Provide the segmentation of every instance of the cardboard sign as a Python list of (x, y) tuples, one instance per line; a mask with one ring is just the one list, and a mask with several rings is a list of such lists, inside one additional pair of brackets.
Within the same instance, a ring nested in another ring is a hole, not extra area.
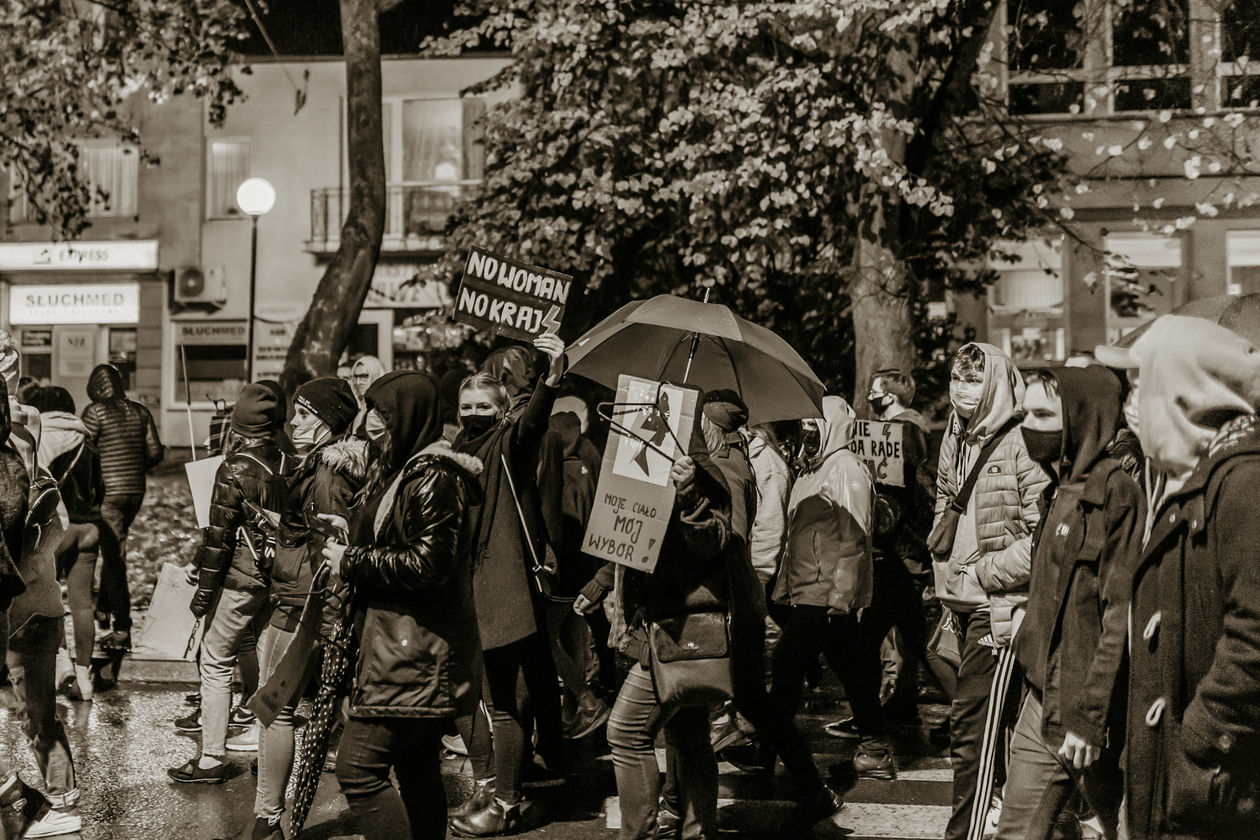
[(171, 659), (193, 660), (200, 643), (202, 623), (191, 613), (189, 608), (196, 589), (195, 585), (187, 582), (183, 569), (176, 564), (166, 563), (162, 567), (146, 617), (137, 641), (137, 648), (160, 654)]
[(904, 467), (903, 428), (901, 423), (891, 422), (858, 420), (855, 424), (855, 438), (852, 448), (854, 453), (868, 465), (875, 483), (893, 486), (904, 486)]
[(573, 282), (571, 276), (508, 259), (474, 247), (470, 252), (457, 298), (454, 313), (455, 320), (489, 332), (528, 342), (538, 335), (558, 332)]
[(684, 455), (696, 420), (698, 393), (696, 389), (623, 375), (619, 379), (616, 401), (612, 411), (613, 427), (607, 443), (596, 494), (583, 543), (583, 551), (589, 555), (649, 573), (654, 570), (673, 509), (675, 489), (668, 475), (675, 459)]
[(215, 456), (185, 463), (185, 469), (192, 497), (194, 512), (198, 528), (207, 528), (214, 481), (219, 466), (223, 461), (223, 456)]

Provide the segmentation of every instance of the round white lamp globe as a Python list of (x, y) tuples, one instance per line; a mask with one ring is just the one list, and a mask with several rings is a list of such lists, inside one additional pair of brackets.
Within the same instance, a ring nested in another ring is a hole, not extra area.
[(272, 184), (264, 178), (258, 177), (250, 177), (241, 183), (236, 194), (236, 201), (242, 212), (249, 216), (257, 217), (269, 213), (274, 207), (276, 200), (276, 191)]

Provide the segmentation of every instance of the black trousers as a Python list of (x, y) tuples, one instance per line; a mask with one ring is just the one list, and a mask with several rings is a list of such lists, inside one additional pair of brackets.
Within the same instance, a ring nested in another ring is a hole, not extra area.
[(532, 753), (527, 748), (535, 725), (538, 735), (538, 752), (553, 771), (562, 765), (564, 748), (559, 684), (549, 643), (543, 630), (515, 643), (484, 651), (486, 682), (483, 696), (492, 707), (493, 743), (496, 772), (496, 796), (507, 801), (519, 799), (521, 774)]
[[(336, 775), (358, 831), (368, 840), (389, 840), (408, 836), (416, 840), (441, 840), (447, 836), (447, 801), (441, 775), (440, 743), (444, 722), (440, 719), (391, 718), (374, 720), (350, 719), (339, 742)], [(390, 781), (391, 768), (398, 781), (397, 789)]]

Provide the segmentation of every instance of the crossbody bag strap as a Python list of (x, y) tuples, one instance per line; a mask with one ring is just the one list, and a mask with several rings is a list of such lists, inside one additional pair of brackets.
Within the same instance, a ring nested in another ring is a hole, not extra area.
[(950, 506), (959, 513), (964, 513), (974, 488), (983, 469), (990, 457), (1006, 434), (1019, 422), (1016, 418), (1011, 418), (990, 438), (981, 449), (975, 463), (972, 467)]

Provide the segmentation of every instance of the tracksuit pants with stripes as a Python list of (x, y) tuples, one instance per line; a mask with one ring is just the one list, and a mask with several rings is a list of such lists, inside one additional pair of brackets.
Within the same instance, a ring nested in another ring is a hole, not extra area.
[(955, 613), (961, 630), (960, 643), (961, 661), (958, 673), (957, 692), (952, 703), (950, 721), (953, 786), (952, 812), (945, 834), (946, 840), (980, 840), (993, 793), (1000, 791), (1004, 775), (1007, 738), (1017, 712), (1022, 675), (1010, 646), (998, 649), (993, 647), (989, 612)]

